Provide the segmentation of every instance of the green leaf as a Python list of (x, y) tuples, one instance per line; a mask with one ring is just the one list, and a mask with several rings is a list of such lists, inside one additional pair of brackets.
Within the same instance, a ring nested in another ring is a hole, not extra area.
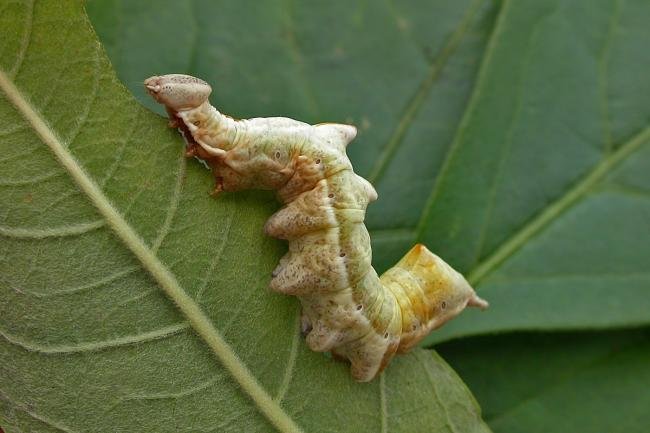
[(646, 330), (571, 334), (520, 334), (488, 338), (480, 337), (451, 342), (441, 345), (439, 350), (470, 386), (483, 408), (485, 418), (496, 433), (540, 432), (631, 433), (645, 433), (650, 423), (650, 392), (650, 332)]
[(234, 116), (286, 115), (312, 122), (349, 121), (360, 126), (360, 135), (348, 149), (356, 169), (376, 185), (380, 199), (369, 207), (367, 220), (373, 241), (374, 262), (381, 272), (397, 261), (414, 242), (423, 242), (470, 278), (492, 307), (486, 312), (468, 311), (429, 337), (427, 344), (465, 335), (524, 329), (576, 329), (633, 326), (650, 323), (650, 276), (647, 258), (650, 254), (650, 148), (650, 82), (645, 78), (650, 67), (650, 4), (645, 0), (457, 2), (424, 1), (381, 3), (351, 2), (295, 2), (289, 6), (277, 1), (209, 3), (175, 1), (150, 3), (92, 0), (91, 13), (121, 77), (145, 104), (152, 106), (140, 87), (140, 79), (155, 72), (188, 72), (214, 83), (213, 103)]
[(442, 431), (487, 432), (474, 399), (453, 371), (436, 355), (420, 349), (398, 359), (380, 379), (366, 385), (351, 381), (347, 366), (307, 349), (299, 334), (297, 300), (267, 291), (270, 272), (285, 246), (262, 235), (262, 222), (277, 206), (270, 194), (255, 192), (225, 195), (214, 201), (208, 195), (212, 176), (197, 161), (185, 162), (181, 137), (166, 127), (166, 121), (138, 105), (116, 78), (91, 28), (79, 1), (6, 1), (0, 3), (0, 425), (6, 432), (211, 431), (253, 432), (282, 431)]
[(643, 1), (607, 1), (591, 2), (506, 2), (501, 12), (471, 100), (430, 199), (429, 213), (420, 230), (421, 239), (432, 240), (462, 268), (469, 269), (469, 281), (479, 284), (480, 293), (494, 306), (488, 315), (466, 314), (428, 339), (433, 342), (464, 335), (520, 329), (580, 329), (636, 326), (650, 322), (650, 276), (647, 257), (650, 253), (650, 103), (646, 97), (650, 84), (641, 77), (650, 66), (650, 30), (645, 24), (650, 17), (650, 3)]

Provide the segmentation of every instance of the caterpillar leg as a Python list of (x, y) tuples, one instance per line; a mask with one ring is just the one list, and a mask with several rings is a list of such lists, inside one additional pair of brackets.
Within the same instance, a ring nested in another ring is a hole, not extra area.
[(318, 352), (324, 352), (332, 350), (339, 342), (342, 334), (342, 332), (338, 330), (332, 329), (324, 325), (322, 322), (318, 321), (314, 325), (312, 329), (307, 336), (306, 341), (311, 350)]
[[(372, 315), (373, 319), (365, 321), (353, 329), (343, 336), (339, 345), (333, 349), (332, 354), (347, 358), (351, 364), (351, 374), (355, 380), (362, 382), (370, 381), (380, 373), (389, 363), (397, 351), (399, 346), (402, 326), (401, 312), (396, 301), (390, 298), (385, 298)], [(348, 340), (345, 336), (354, 336), (353, 340)]]
[(367, 382), (371, 380), (381, 371), (382, 367), (387, 364), (383, 362), (384, 355), (389, 347), (390, 341), (377, 333), (371, 331), (360, 339), (350, 342), (334, 350), (337, 355), (346, 357), (351, 362), (351, 374), (354, 380), (361, 382)]
[(306, 337), (312, 329), (312, 325), (310, 320), (303, 310), (301, 313), (300, 319), (301, 335), (304, 337)]
[[(282, 257), (281, 257), (279, 262), (275, 269), (273, 270), (272, 274), (272, 278), (274, 278), (278, 276), (284, 269), (290, 260), (291, 253), (289, 252)], [(270, 287), (273, 289), (273, 286)]]

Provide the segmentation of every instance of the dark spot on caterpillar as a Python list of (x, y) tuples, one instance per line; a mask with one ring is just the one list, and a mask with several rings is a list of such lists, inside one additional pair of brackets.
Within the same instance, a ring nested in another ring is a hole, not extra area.
[(413, 324), (411, 328), (414, 332), (417, 328), (417, 325), (415, 324)]
[(197, 120), (198, 121), (194, 121), (193, 124), (198, 127), (199, 125), (200, 127), (201, 122)]
[(316, 164), (320, 164), (321, 163), (321, 159), (316, 159), (315, 162)]
[(446, 301), (442, 301), (441, 306), (442, 309), (446, 309), (447, 304)]
[(345, 257), (346, 255), (346, 253), (342, 252), (340, 253), (340, 257)]
[(330, 198), (333, 198), (335, 196), (333, 195), (335, 194), (332, 193), (328, 194), (329, 199)]
[(384, 339), (387, 339), (389, 335), (387, 331), (384, 335)]
[(362, 304), (358, 304), (360, 305), (357, 305), (356, 310), (359, 311), (363, 309), (363, 305)]
[(275, 156), (276, 159), (279, 159), (281, 157), (281, 153), (278, 151), (276, 151)]

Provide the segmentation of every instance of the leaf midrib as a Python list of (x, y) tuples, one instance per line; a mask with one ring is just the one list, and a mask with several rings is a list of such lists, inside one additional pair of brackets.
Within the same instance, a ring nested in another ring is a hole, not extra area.
[(140, 261), (144, 269), (148, 271), (167, 295), (171, 298), (194, 329), (209, 347), (223, 366), (248, 395), (258, 408), (280, 432), (300, 432), (301, 430), (293, 420), (270, 396), (247, 367), (237, 355), (194, 300), (190, 297), (167, 267), (162, 263), (113, 205), (94, 181), (66, 148), (56, 134), (6, 74), (4, 70), (0, 70), (0, 87), (8, 99), (40, 138), (50, 149), (56, 158), (81, 190), (93, 204), (125, 245)]

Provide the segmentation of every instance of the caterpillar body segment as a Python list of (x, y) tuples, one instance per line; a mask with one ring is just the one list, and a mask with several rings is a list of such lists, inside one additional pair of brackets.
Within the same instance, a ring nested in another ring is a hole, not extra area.
[(327, 123), (312, 125), (286, 118), (260, 118), (237, 120), (222, 114), (208, 102), (211, 87), (202, 80), (184, 75), (174, 74), (148, 78), (145, 82), (146, 90), (168, 110), (171, 125), (181, 129), (188, 144), (188, 155), (202, 158), (211, 167), (216, 181), (215, 192), (254, 189), (276, 190), (278, 199), (285, 205), (266, 222), (264, 229), (268, 235), (289, 241), (289, 250), (272, 273), (271, 288), (280, 293), (298, 296), (302, 306), (302, 326), (308, 346), (316, 352), (330, 351), (335, 357), (350, 360), (353, 379), (364, 382), (372, 380), (385, 368), (396, 353), (406, 352), (430, 332), (459, 314), (467, 305), (485, 308), (489, 305), (478, 296), (462, 276), (424, 246), (417, 244), (393, 267), (379, 277), (371, 265), (370, 237), (363, 221), (368, 203), (377, 199), (377, 193), (368, 181), (355, 174), (344, 149), (356, 136), (356, 128), (350, 125)]

